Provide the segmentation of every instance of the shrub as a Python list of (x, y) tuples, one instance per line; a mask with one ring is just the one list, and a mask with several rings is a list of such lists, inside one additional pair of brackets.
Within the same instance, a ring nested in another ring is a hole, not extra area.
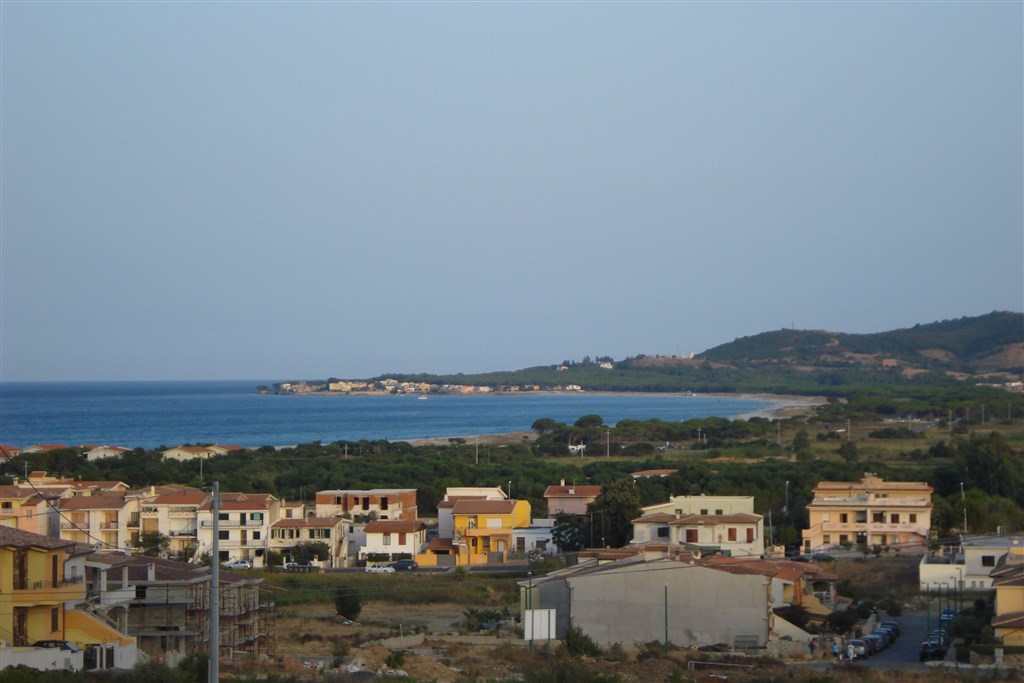
[(351, 620), (356, 620), (361, 612), (363, 604), (363, 599), (356, 590), (339, 587), (335, 591), (333, 600), (337, 615), (343, 616)]
[(579, 626), (570, 626), (563, 641), (563, 645), (566, 651), (572, 656), (585, 656), (596, 657), (601, 654), (601, 649), (590, 636), (585, 633)]

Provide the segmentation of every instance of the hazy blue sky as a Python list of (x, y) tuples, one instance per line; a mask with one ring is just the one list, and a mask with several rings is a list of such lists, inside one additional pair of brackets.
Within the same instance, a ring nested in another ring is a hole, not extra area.
[(996, 310), (1024, 310), (1022, 2), (804, 3), (49, 3), (0, 3), (2, 66), (2, 234), (0, 238), (0, 377), (5, 380), (362, 377), (391, 371), (466, 372), (527, 367), (573, 358), (699, 351), (751, 334), (789, 326), (868, 333)]

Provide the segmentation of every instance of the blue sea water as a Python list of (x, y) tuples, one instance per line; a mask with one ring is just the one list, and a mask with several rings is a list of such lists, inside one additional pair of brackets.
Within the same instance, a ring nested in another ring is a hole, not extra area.
[(586, 414), (599, 414), (609, 425), (625, 419), (677, 421), (710, 416), (728, 417), (769, 408), (774, 404), (759, 400), (713, 396), (669, 394), (532, 394), (449, 396), (432, 395), (427, 401), (410, 396), (372, 395), (343, 396), (321, 395), (280, 396), (256, 394), (257, 384), (273, 385), (273, 380), (246, 381), (120, 382), (0, 382), (0, 443), (23, 447), (34, 443), (99, 444), (151, 448), (199, 442), (231, 443), (251, 447), (345, 440), (376, 439), (396, 440), (503, 433), (528, 430), (536, 419), (546, 417), (569, 424)]

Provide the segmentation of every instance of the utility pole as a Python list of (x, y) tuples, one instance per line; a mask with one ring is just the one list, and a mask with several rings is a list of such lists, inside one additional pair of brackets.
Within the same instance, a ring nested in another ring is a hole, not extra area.
[(606, 458), (610, 458), (610, 428), (606, 426)]
[(220, 564), (219, 551), (219, 514), (220, 510), (219, 487), (219, 481), (214, 481), (213, 486), (213, 495), (211, 507), (213, 521), (212, 532), (213, 537), (212, 544), (210, 600), (210, 618), (208, 683), (219, 683), (219, 568)]
[(964, 517), (963, 524), (963, 533), (966, 537), (967, 531), (967, 511), (965, 499), (964, 484), (963, 482), (960, 482), (962, 504), (964, 508), (963, 513)]

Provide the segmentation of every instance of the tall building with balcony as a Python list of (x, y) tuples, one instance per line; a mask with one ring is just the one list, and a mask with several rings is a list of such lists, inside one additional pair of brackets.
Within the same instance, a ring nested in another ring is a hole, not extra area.
[(803, 552), (812, 552), (833, 547), (850, 545), (895, 546), (903, 551), (925, 552), (931, 523), (931, 501), (932, 487), (922, 482), (886, 482), (876, 475), (868, 473), (858, 482), (820, 482), (813, 490), (814, 499), (807, 507), (809, 514), (809, 528), (802, 532)]
[(210, 494), (200, 491), (185, 491), (145, 496), (140, 500), (139, 511), (129, 513), (129, 530), (136, 545), (141, 534), (157, 532), (169, 539), (168, 553), (173, 556), (185, 556), (198, 542), (198, 516), (200, 507), (210, 499)]
[[(220, 493), (220, 509), (218, 522), (219, 562), (233, 560), (249, 560), (254, 567), (264, 567), (266, 562), (266, 551), (270, 547), (271, 525), (279, 519), (280, 501), (270, 493)], [(208, 500), (199, 507), (197, 518), (197, 553), (210, 552), (213, 547), (213, 523), (212, 500)]]
[[(96, 618), (84, 608), (86, 596), (84, 558), (93, 548), (64, 540), (0, 525), (0, 663), (0, 668), (21, 665), (36, 669), (80, 669), (131, 668), (137, 661), (136, 641)], [(79, 652), (43, 647), (33, 647), (34, 642), (68, 641), (78, 647)]]
[(116, 552), (130, 547), (138, 538), (129, 527), (132, 519), (137, 519), (138, 509), (138, 498), (120, 493), (101, 493), (85, 496), (76, 496), (58, 499), (60, 514), (60, 537), (65, 540), (88, 545), (99, 545), (102, 552)]

